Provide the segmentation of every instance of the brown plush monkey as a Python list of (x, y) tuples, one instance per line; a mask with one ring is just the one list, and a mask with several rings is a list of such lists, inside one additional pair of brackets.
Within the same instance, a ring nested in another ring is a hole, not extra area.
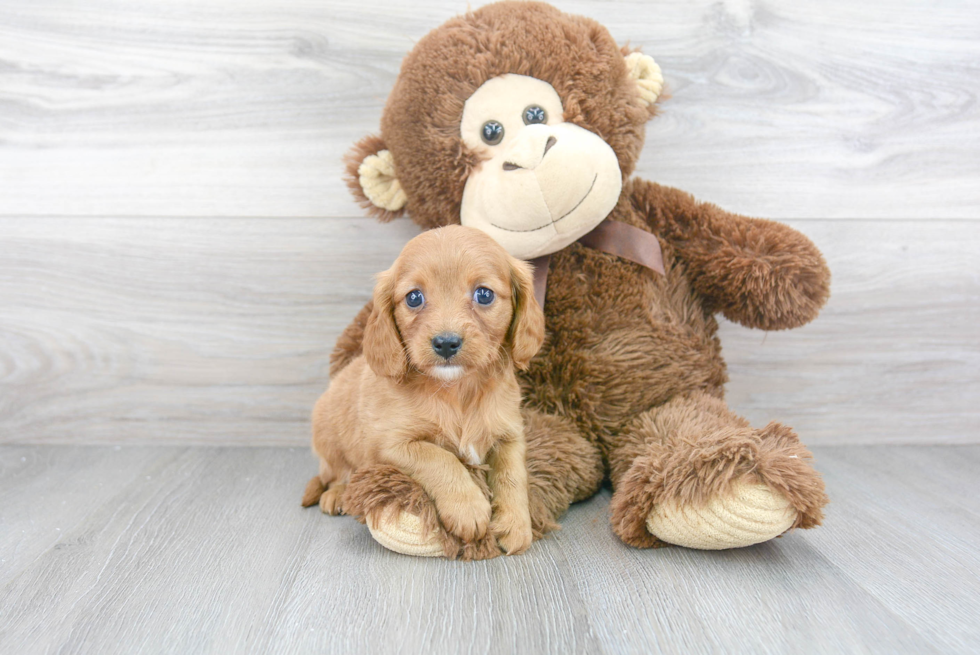
[[(425, 228), (459, 222), (485, 230), (515, 256), (536, 260), (546, 278), (546, 344), (523, 376), (531, 506), (536, 537), (550, 531), (571, 503), (593, 495), (607, 475), (612, 485), (612, 527), (621, 540), (638, 548), (672, 544), (704, 549), (740, 547), (771, 539), (792, 528), (819, 526), (827, 499), (808, 452), (791, 429), (775, 422), (758, 429), (730, 411), (722, 398), (727, 369), (720, 353), (715, 312), (746, 326), (770, 330), (793, 328), (811, 321), (828, 298), (830, 274), (820, 253), (807, 238), (785, 225), (732, 214), (675, 189), (631, 177), (664, 80), (651, 57), (620, 48), (602, 25), (537, 2), (500, 2), (453, 19), (424, 37), (406, 58), (382, 117), (381, 136), (364, 138), (348, 156), (350, 188), (369, 211), (385, 222), (405, 213)], [(345, 511), (365, 519), (377, 541), (399, 552), (469, 558), (494, 556), (493, 543), (464, 544), (443, 532), (430, 501), (413, 481), (393, 469), (371, 469), (355, 474), (344, 500)], [(334, 374), (358, 353), (369, 303), (340, 338), (331, 362)]]

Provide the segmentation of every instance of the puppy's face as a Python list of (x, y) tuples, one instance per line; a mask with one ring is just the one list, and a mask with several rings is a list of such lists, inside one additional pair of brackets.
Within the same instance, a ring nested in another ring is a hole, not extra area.
[(528, 265), (513, 258), (489, 236), (472, 228), (450, 226), (423, 233), (408, 243), (391, 269), (380, 275), (375, 292), (374, 310), (365, 331), (364, 354), (375, 373), (394, 377), (404, 375), (412, 368), (444, 382), (454, 381), (468, 374), (485, 370), (509, 353), (518, 366), (524, 367), (540, 347), (544, 332), (543, 315), (533, 295), (531, 274)]

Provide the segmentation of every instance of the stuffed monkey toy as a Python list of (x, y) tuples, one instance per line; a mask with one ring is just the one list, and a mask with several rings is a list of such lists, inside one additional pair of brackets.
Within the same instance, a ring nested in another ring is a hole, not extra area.
[[(732, 549), (771, 540), (791, 529), (819, 526), (827, 499), (809, 453), (790, 427), (774, 422), (757, 428), (730, 410), (723, 399), (727, 379), (715, 314), (751, 328), (780, 331), (810, 322), (828, 298), (830, 274), (821, 254), (805, 236), (782, 224), (733, 214), (676, 189), (631, 177), (644, 143), (644, 124), (653, 117), (664, 86), (660, 69), (650, 56), (618, 46), (602, 24), (535, 2), (498, 2), (451, 20), (422, 38), (405, 59), (383, 113), (380, 135), (363, 138), (347, 156), (349, 186), (368, 212), (385, 222), (405, 214), (425, 229), (459, 222), (488, 232), (514, 256), (535, 262), (538, 297), (545, 300), (546, 344), (520, 377), (523, 389), (532, 521), (536, 538), (552, 530), (571, 503), (593, 496), (606, 478), (612, 486), (611, 529), (625, 543), (642, 548), (671, 544), (698, 549)], [(414, 481), (390, 467), (378, 467), (355, 474), (343, 500), (344, 511), (366, 521), (375, 539), (395, 551), (418, 555), (482, 558), (498, 554), (491, 533), (479, 543), (463, 543), (443, 530), (430, 500)], [(363, 329), (374, 307), (369, 302), (340, 337), (330, 363), (333, 375), (360, 352)]]

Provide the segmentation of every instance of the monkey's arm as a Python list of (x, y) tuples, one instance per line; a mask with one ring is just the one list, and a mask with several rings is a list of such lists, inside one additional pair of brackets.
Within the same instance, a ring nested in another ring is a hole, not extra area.
[(332, 379), (355, 358), (361, 354), (364, 330), (373, 308), (373, 300), (369, 300), (366, 305), (362, 308), (351, 323), (338, 338), (330, 357), (330, 365), (329, 374)]
[(686, 192), (634, 178), (631, 183), (630, 197), (635, 210), (645, 219), (656, 234), (664, 239), (684, 265), (693, 287), (706, 301), (710, 310), (722, 312), (725, 317), (748, 327), (776, 330), (798, 327), (812, 320), (829, 297), (830, 272), (819, 250), (806, 236), (785, 225), (771, 221), (746, 217), (728, 212), (712, 204), (699, 202)]

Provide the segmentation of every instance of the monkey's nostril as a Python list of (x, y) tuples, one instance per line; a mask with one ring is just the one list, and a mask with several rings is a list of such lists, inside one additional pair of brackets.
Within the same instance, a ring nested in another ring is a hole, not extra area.
[[(556, 137), (550, 136), (547, 140), (542, 155), (542, 159), (546, 156), (548, 152), (557, 142)], [(511, 171), (524, 168), (517, 164), (510, 162), (503, 162), (503, 171)]]
[(461, 335), (454, 333), (443, 333), (433, 337), (431, 344), (435, 353), (441, 357), (447, 360), (453, 357), (459, 350), (463, 341)]
[(547, 141), (542, 155), (542, 159), (552, 147), (557, 144), (557, 140), (554, 136), (550, 136)]

